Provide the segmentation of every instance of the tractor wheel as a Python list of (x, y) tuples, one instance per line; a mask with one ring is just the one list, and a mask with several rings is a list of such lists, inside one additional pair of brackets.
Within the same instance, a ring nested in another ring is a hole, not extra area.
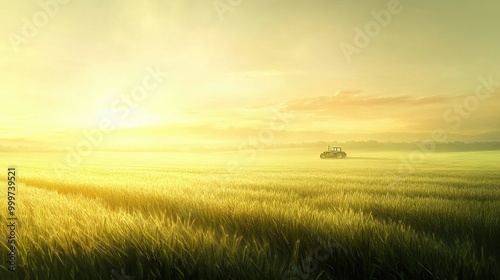
[(335, 157), (339, 159), (343, 157), (342, 153), (338, 153), (334, 156), (337, 156)]
[(346, 158), (347, 154), (345, 153), (343, 153), (342, 156), (342, 158)]
[(326, 154), (321, 154), (320, 157), (322, 159), (326, 158)]

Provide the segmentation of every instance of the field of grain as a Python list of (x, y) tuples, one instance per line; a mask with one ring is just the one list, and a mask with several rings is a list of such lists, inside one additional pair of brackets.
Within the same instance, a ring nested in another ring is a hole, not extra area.
[[(436, 153), (426, 156), (423, 162), (401, 169), (401, 158), (407, 158), (411, 152), (349, 152), (346, 159), (319, 159), (320, 150), (296, 149), (258, 151), (255, 157), (236, 152), (220, 153), (116, 153), (94, 152), (75, 168), (65, 169), (53, 163), (64, 161), (64, 154), (33, 153), (29, 154), (1, 154), (2, 168), (7, 176), (7, 166), (16, 166), (18, 172), (16, 201), (18, 221), (17, 238), (18, 265), (15, 273), (7, 270), (7, 227), (2, 228), (0, 279), (493, 279), (500, 278), (500, 152), (478, 152)], [(0, 217), (4, 222), (7, 218), (7, 191), (2, 191), (0, 198)]]

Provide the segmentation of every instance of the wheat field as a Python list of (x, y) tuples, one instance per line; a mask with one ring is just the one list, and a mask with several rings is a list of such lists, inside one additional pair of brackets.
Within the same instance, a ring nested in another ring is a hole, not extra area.
[[(64, 162), (64, 154), (37, 153), (27, 154), (0, 154), (6, 175), (8, 166), (17, 166), (17, 270), (11, 273), (7, 268), (7, 227), (2, 228), (0, 279), (495, 279), (500, 277), (500, 187), (500, 152), (477, 152), (433, 153), (409, 170), (400, 170), (401, 157), (407, 157), (409, 153), (399, 151), (348, 153), (348, 159), (319, 160), (320, 151), (311, 149), (260, 150), (254, 158), (235, 152), (203, 153), (126, 153), (94, 152), (75, 168), (67, 169), (54, 167), (54, 162)], [(0, 217), (6, 222), (7, 193), (3, 191), (0, 198)]]

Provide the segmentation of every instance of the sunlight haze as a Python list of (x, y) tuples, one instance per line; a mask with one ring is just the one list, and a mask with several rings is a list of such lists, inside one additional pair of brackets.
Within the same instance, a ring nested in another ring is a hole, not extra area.
[[(363, 4), (346, 1), (279, 1), (243, 0), (229, 10), (217, 10), (215, 1), (74, 1), (47, 8), (54, 14), (27, 39), (22, 31), (31, 31), (25, 20), (33, 23), (35, 14), (44, 10), (41, 3), (52, 1), (18, 1), (1, 8), (0, 29), (4, 39), (0, 41), (0, 95), (4, 145), (16, 140), (18, 144), (36, 142), (59, 145), (81, 139), (84, 131), (98, 128), (102, 119), (111, 119), (120, 137), (111, 134), (106, 140), (109, 145), (146, 145), (151, 141), (159, 143), (201, 143), (236, 146), (243, 140), (269, 127), (278, 109), (286, 118), (283, 129), (274, 133), (275, 144), (329, 140), (355, 140), (414, 141), (428, 137), (434, 129), (444, 129), (450, 141), (490, 141), (499, 139), (500, 129), (497, 112), (500, 101), (497, 91), (482, 89), (486, 97), (476, 104), (466, 97), (473, 96), (482, 79), (498, 87), (500, 79), (500, 41), (496, 35), (500, 20), (497, 14), (500, 4), (492, 1), (455, 1), (451, 4), (440, 1), (367, 1)], [(356, 47), (357, 28), (363, 31), (379, 12), (391, 5), (398, 8), (385, 26), (379, 24), (380, 31), (362, 48)], [(125, 112), (122, 96), (130, 96), (135, 87), (141, 86), (149, 71), (163, 72), (155, 88), (147, 92)], [(473, 110), (462, 116), (453, 111), (445, 118), (446, 111), (463, 102)], [(347, 44), (359, 50), (348, 57), (341, 46)]]

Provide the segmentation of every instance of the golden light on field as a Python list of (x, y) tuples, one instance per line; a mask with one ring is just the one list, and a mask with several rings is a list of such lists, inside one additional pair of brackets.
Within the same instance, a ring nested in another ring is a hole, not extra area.
[[(45, 276), (44, 279), (107, 279), (114, 268), (138, 278), (185, 279), (187, 274), (208, 275), (206, 279), (261, 279), (265, 275), (272, 279), (280, 279), (284, 275), (297, 275), (296, 269), (313, 257), (314, 267), (306, 272), (315, 279), (340, 279), (349, 273), (349, 279), (366, 279), (376, 275), (422, 275), (422, 267), (441, 278), (495, 279), (499, 272), (497, 259), (500, 246), (497, 241), (500, 208), (498, 183), (499, 151), (433, 153), (411, 173), (399, 170), (401, 151), (365, 151), (350, 159), (318, 162), (319, 157), (311, 157), (311, 149), (282, 149), (268, 150), (249, 162), (238, 151), (223, 153), (204, 153), (194, 149), (187, 153), (124, 153), (96, 152), (79, 166), (50, 169), (50, 162), (60, 160), (58, 153), (3, 153), (2, 160), (16, 163), (18, 172), (19, 200), (18, 221), (23, 224), (18, 233), (18, 275)], [(239, 171), (225, 169), (226, 163), (237, 159)], [(5, 280), (12, 274), (2, 264), (0, 275)], [(7, 219), (7, 211), (0, 211), (0, 218)], [(6, 192), (2, 192), (0, 199), (6, 201)]]
[(441, 1), (383, 0), (361, 1), (301, 0), (28, 0), (1, 2), (0, 15), (0, 156), (1, 167), (0, 219), (6, 222), (0, 231), (0, 279), (352, 279), (497, 279), (500, 275), (500, 192), (499, 184), (500, 152), (500, 72), (499, 1)]

